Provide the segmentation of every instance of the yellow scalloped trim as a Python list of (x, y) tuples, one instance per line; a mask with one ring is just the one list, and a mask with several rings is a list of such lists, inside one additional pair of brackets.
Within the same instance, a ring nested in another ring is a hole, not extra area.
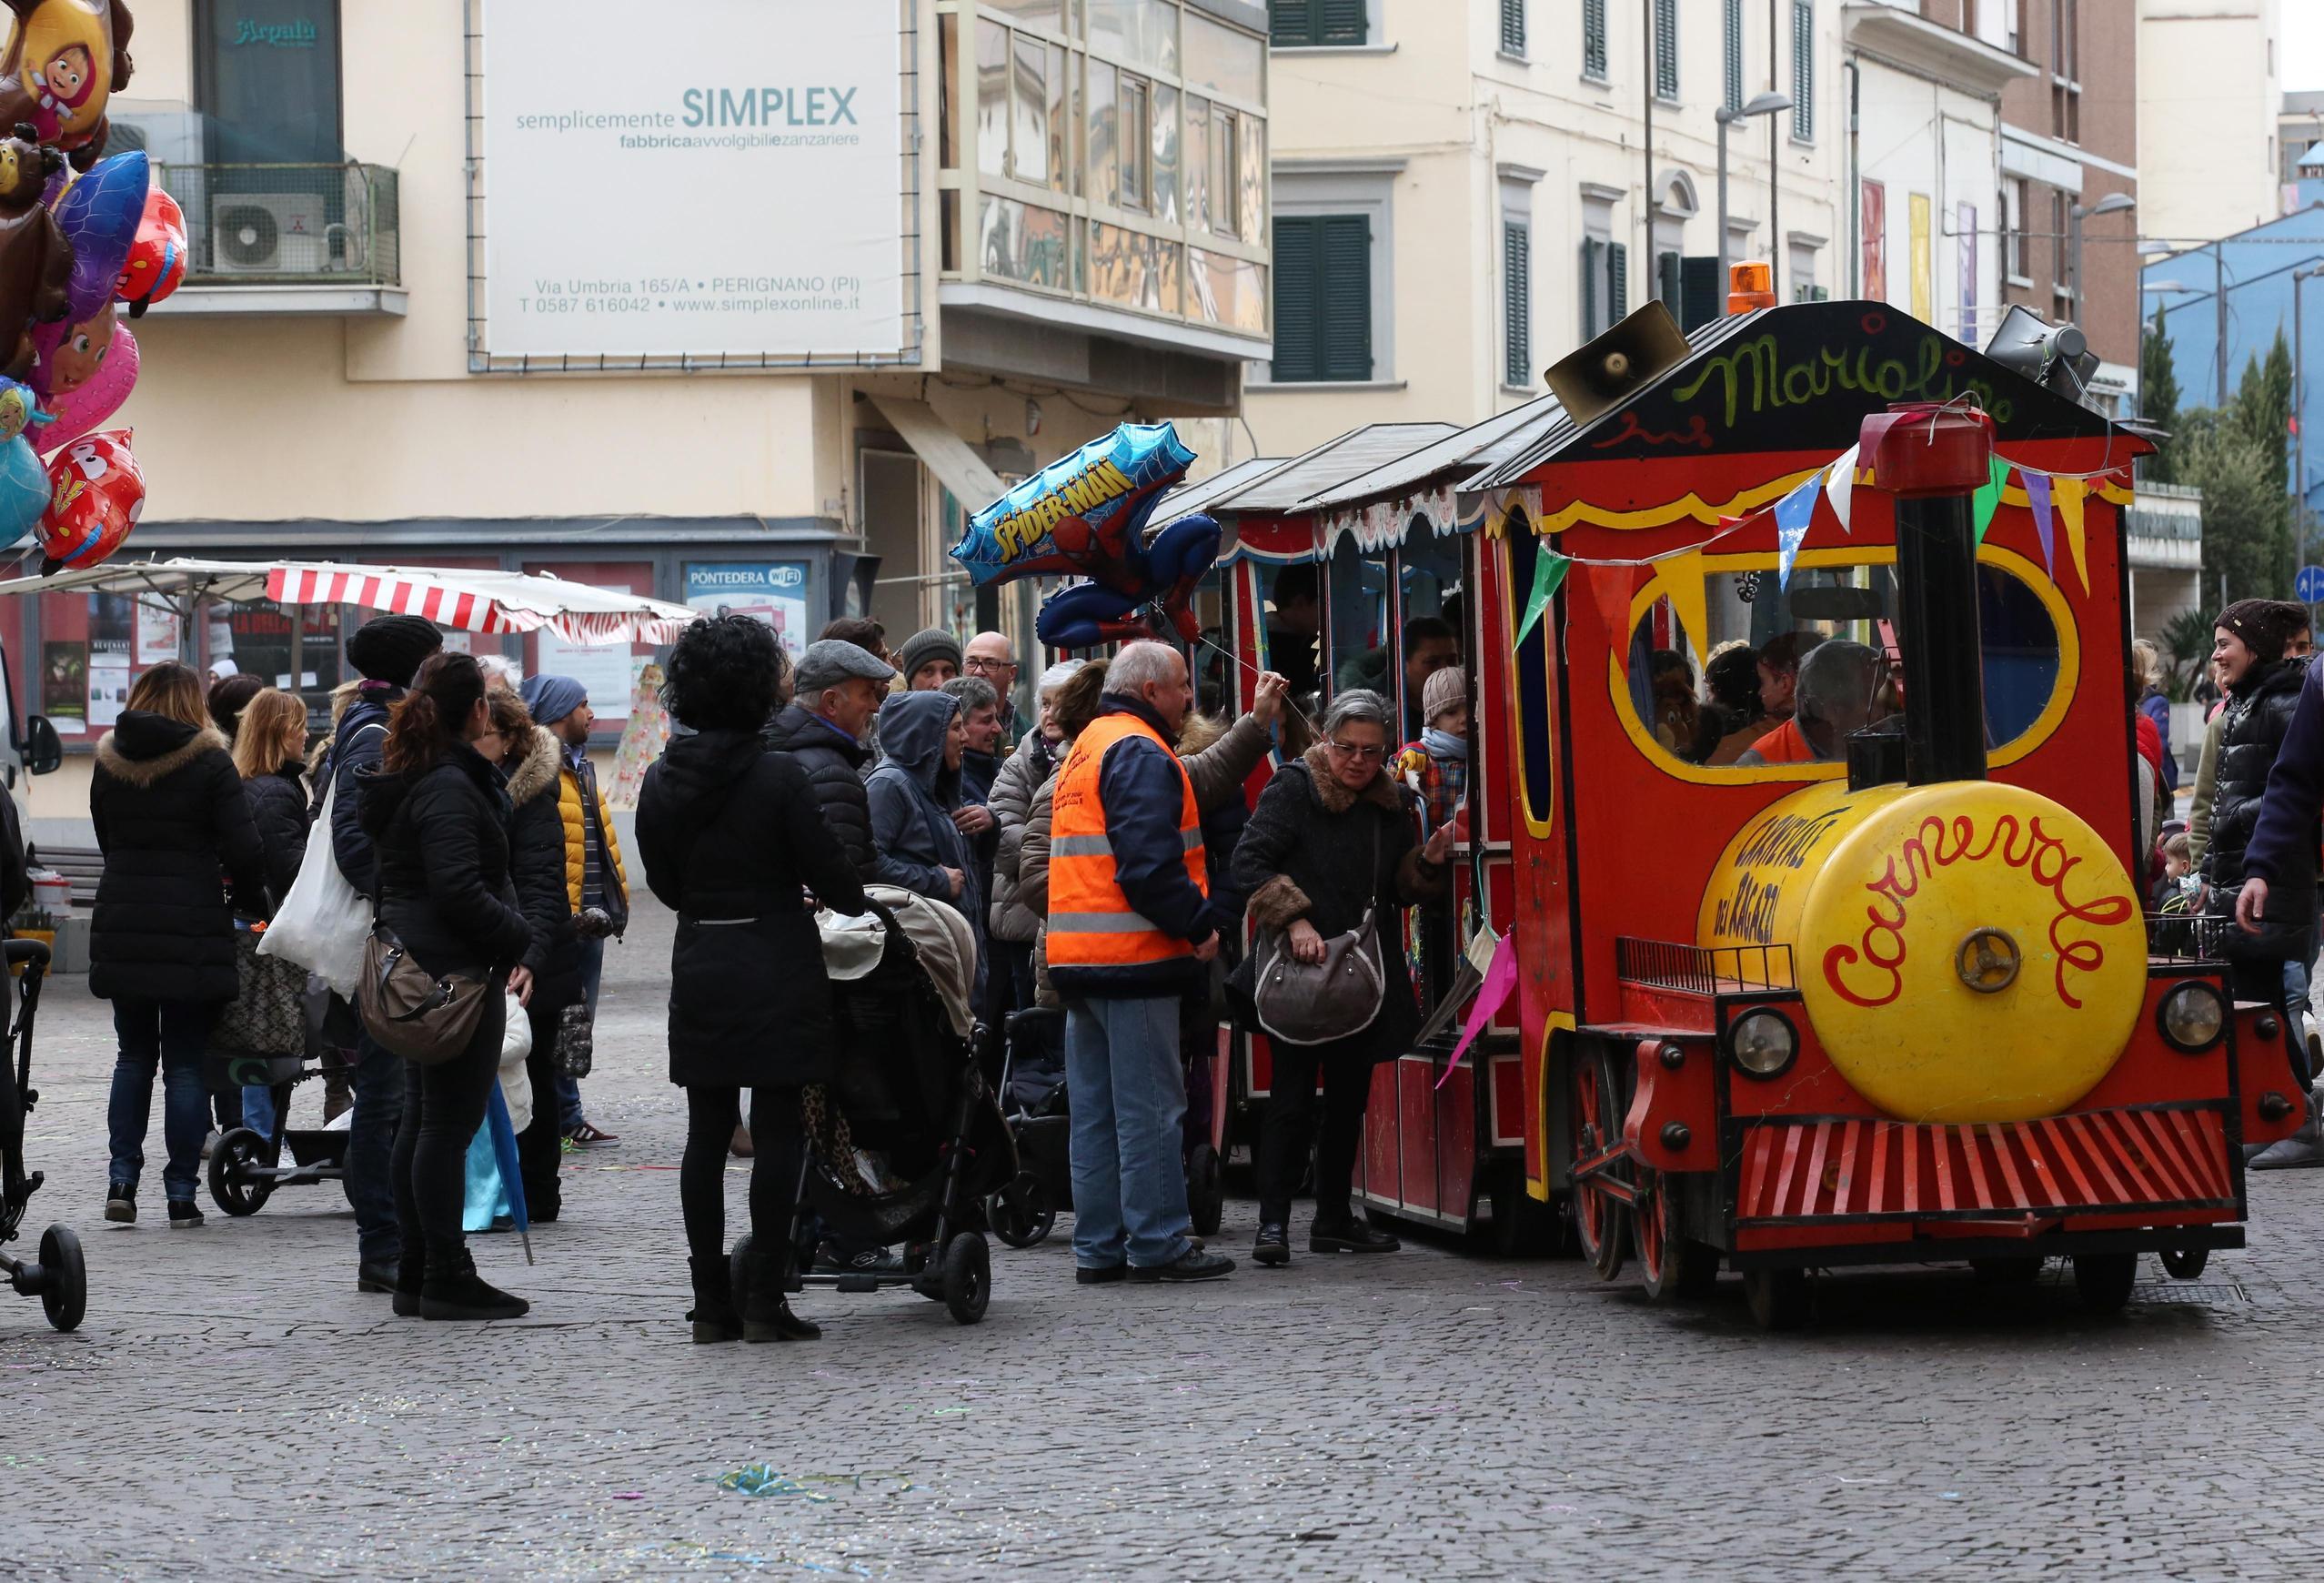
[[(1665, 504), (1631, 511), (1611, 510), (1586, 501), (1575, 501), (1555, 514), (1536, 519), (1533, 525), (1537, 535), (1553, 536), (1580, 524), (1618, 530), (1645, 530), (1691, 519), (1714, 527), (1724, 519), (1742, 516), (1780, 499), (1801, 481), (1821, 469), (1808, 469), (1742, 491), (1724, 502), (1708, 502), (1694, 492)], [(2093, 492), (2118, 507), (2129, 504), (2134, 498), (2131, 489), (2109, 482), (2099, 485)], [(2001, 500), (2006, 504), (2027, 508), (2031, 504), (2021, 487), (2005, 487)], [(1866, 487), (1872, 483), (1872, 469), (1861, 467), (1856, 472), (1856, 484)]]

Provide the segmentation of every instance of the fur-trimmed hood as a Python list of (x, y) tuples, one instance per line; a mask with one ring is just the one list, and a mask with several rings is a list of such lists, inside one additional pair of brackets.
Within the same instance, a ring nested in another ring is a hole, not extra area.
[(521, 807), (545, 792), (552, 792), (558, 784), (561, 758), (558, 739), (547, 727), (532, 726), (530, 745), (521, 760), (507, 771), (508, 794), (513, 807)]
[(1345, 813), (1361, 796), (1393, 812), (1404, 811), (1406, 792), (1388, 771), (1383, 761), (1382, 769), (1363, 792), (1347, 791), (1333, 773), (1325, 744), (1320, 741), (1307, 749), (1301, 761), (1308, 774), (1312, 795), (1328, 814)]
[(1189, 711), (1177, 735), (1176, 751), (1180, 758), (1190, 758), (1212, 746), (1227, 734), (1231, 722), (1217, 717)]
[(130, 785), (148, 787), (209, 751), (228, 751), (226, 738), (213, 726), (194, 727), (160, 714), (144, 711), (123, 711), (115, 729), (101, 738), (96, 751), (96, 763), (109, 773)]

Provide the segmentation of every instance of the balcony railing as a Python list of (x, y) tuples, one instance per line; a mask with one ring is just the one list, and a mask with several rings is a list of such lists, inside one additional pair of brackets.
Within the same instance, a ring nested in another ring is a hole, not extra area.
[(400, 287), (398, 173), (391, 167), (349, 162), (345, 164), (156, 164), (157, 182), (178, 202), (186, 217), (189, 247), (186, 285), (206, 287), (307, 285)]

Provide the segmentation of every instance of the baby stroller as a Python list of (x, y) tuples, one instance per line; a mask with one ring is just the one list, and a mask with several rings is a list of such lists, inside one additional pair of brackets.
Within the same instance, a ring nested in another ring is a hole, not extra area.
[[(274, 1090), (274, 1121), (267, 1133), (241, 1125), (223, 1133), (213, 1148), (206, 1174), (210, 1195), (222, 1212), (236, 1217), (257, 1214), (277, 1188), (345, 1180), (344, 1158), (350, 1134), (344, 1128), (292, 1128), (287, 1122), (295, 1087), (325, 1077), (325, 1069), (313, 1059), (327, 1040), (327, 993), (320, 980), (310, 978), (305, 997), (306, 1028), (305, 1050), (298, 1054), (264, 1054), (213, 1049), (206, 1061), (212, 1084), (236, 1088), (260, 1086)], [(288, 1030), (276, 1031), (287, 1042)]]
[[(873, 886), (871, 915), (857, 920), (824, 918), (825, 958), (833, 980), (837, 1061), (833, 1082), (804, 1096), (809, 1146), (800, 1201), (830, 1235), (860, 1245), (903, 1247), (901, 1270), (792, 1274), (790, 1290), (814, 1286), (858, 1293), (900, 1285), (945, 1305), (955, 1321), (967, 1326), (982, 1318), (990, 1298), (990, 1256), (980, 1201), (1016, 1176), (1017, 1157), (1008, 1127), (976, 1059), (977, 1033), (971, 1015), (974, 946), (964, 920), (952, 909), (890, 887)], [(746, 1300), (751, 1237), (745, 1235), (732, 1250), (732, 1278), (738, 1304)], [(797, 1218), (790, 1240), (800, 1240)]]
[(39, 1297), (49, 1323), (59, 1332), (72, 1332), (81, 1322), (86, 1311), (86, 1284), (83, 1253), (75, 1234), (62, 1225), (51, 1225), (42, 1235), (37, 1261), (17, 1260), (5, 1250), (21, 1226), (32, 1194), (43, 1185), (44, 1173), (25, 1173), (23, 1147), (25, 1124), (39, 1096), (29, 1085), (31, 1045), (36, 1005), (51, 954), (49, 944), (36, 940), (7, 940), (4, 948), (6, 965), (21, 971), (14, 1049), (0, 1040), (0, 1268), (18, 1296)]
[(1028, 1248), (1043, 1241), (1053, 1228), (1059, 1206), (1071, 1204), (1070, 1115), (1063, 1062), (1063, 1012), (1054, 1008), (1032, 1006), (1009, 1014), (1001, 1095), (1006, 1119), (1021, 1166), (1006, 1186), (988, 1202), (987, 1212), (995, 1234), (1011, 1248)]

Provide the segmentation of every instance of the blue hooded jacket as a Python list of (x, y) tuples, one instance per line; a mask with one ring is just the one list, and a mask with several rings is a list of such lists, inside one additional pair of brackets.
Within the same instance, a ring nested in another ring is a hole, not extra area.
[[(943, 766), (944, 744), (959, 701), (939, 691), (891, 694), (877, 717), (883, 761), (867, 778), (866, 787), (878, 859), (875, 880), (954, 905), (969, 918), (981, 940), (983, 908), (971, 845), (953, 822), (951, 813), (961, 804), (960, 771)], [(943, 868), (958, 869), (964, 876), (961, 895), (952, 896)]]

